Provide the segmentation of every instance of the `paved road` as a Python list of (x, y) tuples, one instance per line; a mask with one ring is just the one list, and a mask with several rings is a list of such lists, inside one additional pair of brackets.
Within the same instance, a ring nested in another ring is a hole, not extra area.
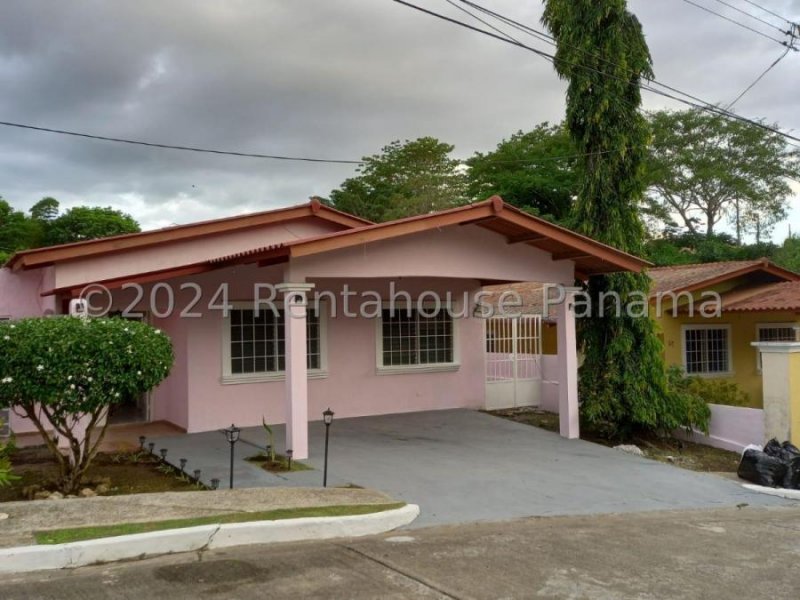
[(184, 599), (329, 598), (357, 599), (376, 598), (537, 598), (585, 600), (662, 600), (694, 598), (729, 600), (733, 598), (789, 600), (800, 598), (800, 508), (749, 507), (698, 511), (670, 511), (622, 515), (538, 518), (496, 523), (433, 527), (357, 540), (247, 547), (194, 555), (175, 556), (112, 566), (89, 567), (70, 572), (9, 578), (0, 585), (0, 596), (5, 600), (37, 599), (154, 598)]
[[(733, 506), (743, 503), (783, 506), (791, 502), (747, 491), (737, 482), (713, 475), (693, 472), (581, 440), (568, 440), (548, 431), (469, 410), (448, 410), (342, 419), (337, 419), (331, 427), (330, 470), (332, 486), (350, 482), (383, 492), (396, 499), (420, 505), (422, 513), (413, 527), (509, 519), (531, 516), (551, 516)], [(211, 432), (166, 439), (156, 447), (169, 447), (168, 458), (188, 457), (190, 465), (200, 465), (206, 474), (226, 480), (230, 450), (221, 433)], [(309, 462), (316, 470), (285, 474), (279, 479), (241, 460), (236, 481), (250, 485), (321, 485), (324, 427), (319, 421), (310, 426), (311, 456)], [(260, 427), (246, 429), (241, 436), (246, 442), (263, 444), (264, 434)], [(237, 455), (242, 458), (256, 450), (240, 441)], [(283, 426), (277, 426), (277, 447), (283, 447)]]

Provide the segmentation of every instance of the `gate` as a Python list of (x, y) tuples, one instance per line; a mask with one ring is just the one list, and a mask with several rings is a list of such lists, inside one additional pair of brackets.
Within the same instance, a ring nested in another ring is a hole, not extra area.
[(541, 315), (523, 315), (518, 317), (493, 317), (486, 320), (485, 340), (486, 344), (486, 409), (490, 410), (539, 405), (541, 396), (542, 365), (541, 356)]

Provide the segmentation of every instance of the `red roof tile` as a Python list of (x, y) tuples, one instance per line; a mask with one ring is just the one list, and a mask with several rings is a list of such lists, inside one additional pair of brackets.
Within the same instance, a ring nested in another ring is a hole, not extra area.
[(745, 298), (724, 305), (724, 311), (729, 312), (754, 311), (800, 311), (800, 281), (792, 281), (790, 282), (774, 283), (763, 287), (757, 292)]

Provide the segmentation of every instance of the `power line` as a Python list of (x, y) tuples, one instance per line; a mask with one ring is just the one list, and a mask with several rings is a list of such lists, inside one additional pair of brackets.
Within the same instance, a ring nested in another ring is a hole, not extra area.
[(757, 8), (790, 24), (791, 26), (796, 24), (790, 20), (759, 4), (751, 0), (745, 0), (743, 1)]
[(317, 163), (348, 164), (363, 165), (363, 160), (347, 160), (275, 155), (220, 150), (149, 142), (97, 135), (10, 122), (0, 121), (1, 126), (11, 127), (30, 130), (111, 142), (150, 147), (212, 154), (286, 161), (293, 161)]
[(715, 1), (736, 11), (750, 18), (760, 22), (782, 33), (786, 34), (787, 32), (776, 25), (770, 22), (744, 10), (730, 3), (725, 0), (715, 0)]
[[(701, 108), (719, 115), (757, 125), (784, 135), (783, 133), (776, 129), (767, 127), (760, 123), (746, 119), (728, 110), (730, 107), (723, 109), (689, 93), (680, 90), (667, 84), (652, 80), (649, 85), (658, 86), (674, 93), (679, 94), (704, 106), (698, 107), (691, 103), (687, 104), (696, 108)], [(485, 14), (495, 18), (520, 31), (524, 32), (553, 46), (557, 46), (555, 37), (493, 11), (469, 0), (458, 0)], [(570, 46), (583, 54), (597, 59), (611, 66), (618, 67), (618, 64), (594, 52), (575, 46)], [(640, 84), (641, 89), (683, 102), (687, 103), (661, 91), (655, 90), (644, 84)], [(598, 72), (593, 68), (573, 63), (568, 63), (591, 71)], [(627, 73), (633, 75), (633, 71), (627, 69)], [(601, 73), (608, 76), (615, 77), (611, 74)]]
[[(437, 18), (460, 26), (529, 51), (553, 63), (557, 61), (579, 68), (622, 81), (622, 79), (612, 74), (595, 69), (589, 66), (558, 59), (553, 55), (519, 42), (514, 41), (502, 36), (436, 12), (424, 8), (403, 0), (392, 0), (397, 3)], [(793, 136), (778, 129), (757, 121), (743, 117), (714, 105), (676, 89), (654, 81), (653, 83), (674, 91), (679, 94), (696, 100), (699, 104), (649, 86), (643, 83), (636, 84), (641, 89), (674, 100), (688, 106), (740, 121), (780, 135), (785, 138), (800, 142), (800, 138)]]
[(692, 0), (682, 0), (686, 3), (696, 7), (704, 11), (721, 18), (740, 27), (750, 31), (779, 44), (785, 46), (789, 46), (786, 42), (778, 39), (745, 24), (697, 3)]
[[(286, 160), (320, 163), (347, 164), (355, 164), (360, 165), (364, 164), (365, 160), (327, 159), (258, 154), (233, 151), (225, 151), (177, 145), (156, 143), (83, 133), (10, 122), (0, 121), (0, 125), (30, 130), (84, 138), (88, 139), (127, 144), (139, 145), (147, 147), (226, 155), (241, 157)], [(520, 163), (535, 164), (554, 161), (578, 159), (588, 156), (605, 154), (610, 151), (554, 156), (547, 156), (534, 159), (523, 159), (493, 160), (489, 162), (498, 164), (511, 163)], [(460, 164), (467, 164), (470, 159), (457, 159)]]
[(745, 95), (767, 75), (788, 53), (791, 48), (787, 47), (782, 54), (763, 71), (756, 79), (735, 98), (732, 102), (727, 105), (726, 109), (730, 109)]

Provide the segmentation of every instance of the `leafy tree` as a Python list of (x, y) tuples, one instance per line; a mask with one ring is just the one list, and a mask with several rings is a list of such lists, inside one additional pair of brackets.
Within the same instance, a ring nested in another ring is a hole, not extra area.
[(380, 154), (364, 157), (364, 164), (357, 169), (358, 175), (343, 182), (340, 188), (331, 192), (330, 200), (337, 209), (377, 222), (434, 211), (466, 203), (466, 178), (459, 161), (448, 157), (455, 147), (431, 137), (423, 137), (412, 141), (393, 141), (382, 149)]
[[(83, 319), (72, 317), (49, 317), (0, 322), (0, 408), (8, 407), (31, 420), (59, 465), (58, 488), (65, 493), (76, 493), (103, 439), (108, 423), (107, 417), (111, 407), (127, 398), (142, 395), (157, 385), (169, 374), (174, 359), (171, 343), (167, 336), (146, 324), (114, 318)], [(66, 456), (58, 449), (58, 438), (64, 438), (68, 444)]]
[[(543, 21), (557, 40), (555, 67), (561, 77), (568, 80), (566, 124), (579, 154), (583, 154), (582, 177), (572, 219), (579, 232), (639, 256), (644, 250), (644, 227), (637, 211), (645, 192), (644, 166), (650, 129), (640, 111), (640, 80), (652, 78), (651, 59), (639, 21), (627, 9), (625, 0), (546, 0)], [(590, 277), (587, 290), (594, 308), (591, 315), (579, 322), (585, 356), (580, 378), (581, 412), (586, 421), (613, 436), (627, 436), (639, 428), (669, 431), (681, 425), (689, 425), (698, 419), (681, 394), (668, 388), (661, 347), (652, 319), (613, 313), (599, 317), (600, 293), (616, 292), (624, 305), (649, 290), (649, 278), (642, 274), (625, 273)]]
[(481, 200), (496, 194), (511, 204), (554, 221), (565, 222), (569, 216), (573, 199), (577, 194), (579, 183), (579, 163), (575, 157), (576, 149), (564, 125), (551, 125), (545, 122), (526, 133), (520, 131), (501, 141), (495, 150), (486, 154), (477, 153), (467, 161), (469, 167), (468, 178), (469, 182), (468, 193), (470, 197)]
[[(7, 441), (0, 440), (0, 488), (10, 485), (14, 481), (19, 479), (19, 476), (13, 474), (11, 460), (10, 456), (14, 449), (14, 442), (13, 438), (11, 440)], [(2, 419), (0, 419), (0, 430), (4, 425)]]
[(775, 262), (781, 266), (800, 273), (800, 237), (794, 236), (789, 236), (780, 248), (775, 251), (774, 258)]
[(45, 197), (34, 205), (29, 211), (32, 219), (43, 222), (52, 222), (59, 214), (60, 203), (55, 198), (49, 197)]
[(0, 264), (4, 263), (3, 254), (6, 258), (17, 251), (35, 246), (40, 235), (40, 229), (23, 212), (14, 210), (9, 203), (0, 197)]
[(689, 232), (713, 235), (718, 224), (726, 217), (735, 226), (738, 244), (744, 234), (753, 233), (758, 241), (779, 221), (785, 217), (787, 200), (791, 193), (786, 177), (800, 177), (800, 153), (789, 151), (782, 136), (759, 127), (695, 109), (680, 111), (658, 111), (649, 116), (653, 137), (647, 163), (648, 199), (651, 205), (660, 208), (665, 214), (674, 214)]
[(672, 232), (664, 236), (647, 242), (645, 256), (652, 262), (659, 266), (723, 261), (750, 260), (774, 256), (776, 252), (776, 247), (770, 243), (739, 245), (733, 237), (726, 233), (716, 233), (710, 236), (702, 233)]
[(100, 238), (123, 234), (140, 232), (140, 228), (137, 222), (129, 215), (117, 210), (109, 208), (79, 206), (71, 209), (49, 222), (45, 232), (45, 245), (54, 245)]

